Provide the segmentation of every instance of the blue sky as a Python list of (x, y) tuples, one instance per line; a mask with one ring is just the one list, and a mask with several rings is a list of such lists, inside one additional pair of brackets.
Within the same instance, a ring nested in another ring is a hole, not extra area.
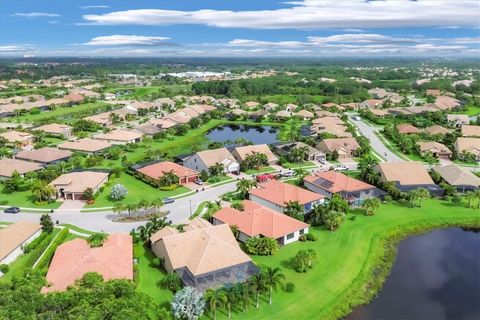
[(16, 0), (2, 2), (0, 9), (0, 55), (5, 56), (35, 55), (40, 56), (386, 56), (480, 56), (480, 3), (476, 0), (378, 0), (293, 0), (275, 1), (269, 0), (243, 1), (227, 0), (216, 1), (177, 0), (173, 1), (119, 0)]

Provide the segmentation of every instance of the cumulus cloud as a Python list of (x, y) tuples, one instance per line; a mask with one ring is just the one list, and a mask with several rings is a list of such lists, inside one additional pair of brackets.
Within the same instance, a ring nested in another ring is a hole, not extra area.
[(81, 9), (106, 9), (111, 7), (107, 5), (88, 5), (86, 6), (80, 6)]
[(185, 24), (197, 24), (225, 28), (278, 29), (286, 28), (291, 29), (352, 28), (356, 29), (363, 28), (426, 27), (459, 26), (476, 27), (480, 25), (478, 17), (478, 0), (472, 0), (414, 0), (390, 0), (380, 1), (358, 0), (306, 0), (285, 3), (287, 7), (278, 9), (250, 11), (239, 11), (206, 9), (193, 11), (150, 9), (126, 10), (94, 15), (83, 15), (86, 24), (107, 25), (162, 25)]
[(172, 39), (168, 37), (146, 36), (132, 35), (111, 35), (109, 36), (101, 36), (93, 38), (88, 42), (83, 45), (100, 46), (159, 46), (172, 45), (171, 43), (167, 43), (166, 41)]
[(29, 13), (16, 13), (12, 14), (12, 16), (19, 17), (31, 18), (44, 17), (57, 17), (61, 16), (59, 14), (40, 12), (31, 12)]

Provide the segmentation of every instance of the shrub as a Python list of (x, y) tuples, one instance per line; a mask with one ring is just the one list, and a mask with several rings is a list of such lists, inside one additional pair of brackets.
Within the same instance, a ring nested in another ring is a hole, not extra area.
[(39, 236), (29, 243), (23, 247), (23, 252), (26, 253), (30, 252), (31, 251), (41, 243), (49, 234), (45, 232), (42, 232)]
[(305, 235), (307, 236), (306, 237), (308, 241), (317, 241), (317, 239), (313, 234), (309, 233)]
[(299, 241), (303, 242), (307, 241), (307, 238), (305, 234), (303, 236), (302, 234), (299, 238)]
[(283, 288), (285, 292), (290, 293), (291, 293), (295, 292), (295, 284), (291, 282), (287, 282), (284, 286), (284, 288)]
[(118, 201), (123, 199), (127, 196), (128, 192), (127, 188), (124, 185), (120, 184), (115, 184), (112, 188), (110, 192), (110, 198), (115, 201)]
[(31, 268), (34, 264), (46, 249), (50, 243), (53, 237), (53, 233), (51, 234), (50, 234), (43, 232), (42, 235), (45, 234), (47, 235), (41, 240), (43, 241), (40, 242), (31, 250), (27, 260), (24, 265)]
[(313, 263), (317, 258), (317, 254), (313, 249), (310, 249), (306, 250), (299, 250), (293, 259), (293, 266), (296, 271), (304, 273), (311, 269), (313, 267)]
[(160, 267), (161, 263), (161, 262), (160, 258), (154, 258), (151, 263), (152, 263), (152, 265), (156, 267)]
[(392, 201), (393, 199), (391, 195), (385, 195), (383, 200), (388, 203)]
[(9, 270), (9, 265), (7, 264), (0, 264), (0, 272), (4, 274), (6, 274)]
[(0, 203), (0, 205), (7, 205), (8, 204), (8, 200), (1, 200)]
[(271, 238), (265, 237), (263, 238), (249, 238), (246, 242), (246, 248), (248, 253), (256, 255), (262, 255), (266, 256), (268, 255), (272, 255), (278, 251), (279, 247), (279, 246), (276, 240)]
[(175, 185), (165, 186), (160, 187), (158, 188), (162, 191), (172, 191), (178, 188), (178, 185), (177, 184), (173, 184)]
[(51, 260), (57, 248), (60, 244), (62, 244), (69, 234), (69, 229), (64, 227), (52, 242), (41, 258), (36, 266), (36, 267), (44, 273), (46, 273)]

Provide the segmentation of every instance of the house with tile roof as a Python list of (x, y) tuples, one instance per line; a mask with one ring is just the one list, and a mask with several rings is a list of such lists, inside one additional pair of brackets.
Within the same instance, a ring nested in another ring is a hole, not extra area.
[(2, 137), (6, 140), (8, 144), (15, 147), (19, 147), (22, 149), (30, 149), (33, 147), (34, 137), (31, 133), (18, 131), (14, 130), (9, 130), (9, 131), (2, 133), (0, 133), (0, 137)]
[(63, 124), (51, 123), (34, 128), (33, 131), (41, 131), (47, 134), (52, 135), (59, 136), (67, 139), (71, 137), (72, 133), (72, 127), (68, 125)]
[(206, 169), (207, 173), (209, 168), (217, 164), (221, 164), (224, 168), (224, 172), (228, 173), (240, 171), (240, 165), (231, 153), (224, 147), (221, 148), (201, 151), (200, 151), (190, 156), (183, 160), (183, 166), (199, 172)]
[(458, 137), (455, 143), (454, 144), (455, 151), (457, 152), (458, 158), (463, 159), (465, 154), (468, 154), (473, 155), (476, 161), (480, 161), (480, 138), (474, 138)]
[(14, 172), (18, 172), (23, 177), (26, 173), (37, 171), (43, 169), (44, 166), (42, 164), (33, 162), (16, 159), (6, 158), (0, 158), (0, 180), (3, 180), (12, 177)]
[(304, 160), (307, 161), (326, 161), (326, 155), (321, 151), (302, 142), (291, 142), (289, 143), (278, 143), (274, 145), (274, 150), (278, 155), (288, 157), (292, 151), (296, 148), (305, 148), (307, 151)]
[(279, 212), (283, 213), (287, 203), (290, 202), (297, 202), (304, 208), (304, 212), (306, 213), (310, 212), (315, 205), (323, 204), (324, 200), (324, 196), (296, 186), (276, 180), (271, 180), (260, 184), (255, 188), (251, 189), (249, 192), (249, 200), (250, 200)]
[(166, 161), (164, 162), (159, 162), (142, 167), (137, 169), (137, 173), (142, 177), (146, 179), (155, 183), (158, 183), (159, 179), (166, 173), (172, 171), (179, 179), (179, 184), (185, 184), (193, 182), (199, 177), (199, 172), (170, 161)]
[(442, 178), (444, 180), (449, 184), (456, 187), (457, 191), (465, 193), (465, 192), (470, 191), (476, 190), (480, 188), (480, 178), (470, 171), (464, 168), (458, 166), (454, 164), (450, 164), (446, 165), (440, 165), (433, 168), (433, 170), (439, 174)]
[(93, 139), (105, 141), (114, 145), (121, 145), (131, 143), (138, 143), (142, 140), (143, 134), (137, 131), (122, 129), (116, 129), (109, 132), (93, 135)]
[(424, 132), (430, 135), (444, 135), (452, 132), (452, 130), (450, 129), (448, 129), (439, 125), (434, 125), (424, 129)]
[(32, 150), (28, 150), (22, 151), (16, 154), (14, 158), (27, 161), (36, 162), (42, 164), (52, 164), (57, 163), (62, 161), (66, 161), (72, 156), (72, 152), (67, 150), (63, 150), (51, 147), (43, 147), (43, 148)]
[(402, 123), (404, 124), (399, 124), (397, 127), (399, 134), (417, 134), (421, 132), (419, 129), (408, 123)]
[(180, 278), (185, 286), (192, 286), (201, 291), (222, 286), (247, 281), (254, 274), (258, 273), (258, 269), (253, 263), (250, 257), (241, 250), (229, 226), (224, 224), (214, 226), (207, 221), (197, 217), (189, 222), (184, 228), (184, 232), (180, 232), (176, 229), (169, 227), (161, 229), (151, 236), (151, 247), (155, 255), (163, 261), (163, 266), (167, 272), (175, 272)]
[(318, 143), (316, 147), (320, 150), (326, 154), (332, 154), (335, 150), (338, 154), (338, 158), (349, 158), (353, 157), (356, 150), (360, 149), (360, 146), (357, 141), (353, 138), (335, 138), (333, 139), (324, 139)]
[(420, 155), (424, 156), (428, 154), (432, 155), (434, 158), (445, 159), (449, 159), (452, 155), (452, 151), (447, 147), (443, 144), (435, 141), (418, 141), (417, 144)]
[(58, 148), (64, 150), (70, 150), (76, 152), (80, 152), (88, 154), (97, 154), (103, 152), (112, 146), (112, 144), (106, 141), (88, 138), (84, 138), (77, 140), (64, 142), (57, 145)]
[(366, 199), (374, 197), (382, 198), (387, 193), (374, 186), (335, 171), (328, 171), (324, 172), (317, 172), (304, 178), (304, 186), (309, 190), (322, 195), (330, 199), (334, 194), (338, 194), (343, 198), (349, 202), (349, 204), (359, 205)]
[(119, 233), (113, 233), (108, 236), (101, 247), (91, 247), (85, 239), (78, 238), (59, 245), (56, 250), (49, 267), (46, 277), (48, 285), (42, 288), (41, 292), (46, 293), (64, 291), (69, 287), (74, 285), (75, 281), (81, 279), (87, 272), (95, 272), (101, 275), (105, 281), (116, 279), (122, 279), (133, 280), (133, 247), (132, 238), (129, 234)]
[(108, 181), (109, 174), (107, 172), (91, 171), (80, 171), (76, 172), (71, 172), (63, 174), (55, 179), (49, 184), (57, 190), (57, 198), (60, 198), (74, 200), (82, 200), (84, 191), (88, 188), (92, 189), (94, 193), (98, 192), (101, 187)]
[(475, 137), (480, 138), (480, 126), (476, 125), (467, 125), (465, 124), (461, 126), (461, 133), (463, 137)]
[(256, 153), (261, 153), (266, 155), (269, 165), (278, 163), (278, 159), (273, 153), (270, 149), (267, 144), (259, 144), (257, 145), (251, 145), (235, 147), (231, 153), (237, 161), (241, 164), (245, 159), (249, 155)]
[(41, 226), (40, 224), (24, 221), (14, 223), (0, 229), (0, 264), (9, 264), (15, 260), (19, 256), (23, 253), (23, 247), (32, 241), (42, 233)]
[(268, 237), (276, 240), (281, 245), (285, 245), (297, 241), (300, 236), (308, 233), (309, 225), (296, 219), (256, 203), (248, 200), (242, 201), (243, 207), (241, 211), (228, 207), (223, 208), (213, 215), (213, 225), (227, 224), (230, 226), (237, 226), (239, 231), (238, 240), (245, 243), (249, 238), (256, 237)]

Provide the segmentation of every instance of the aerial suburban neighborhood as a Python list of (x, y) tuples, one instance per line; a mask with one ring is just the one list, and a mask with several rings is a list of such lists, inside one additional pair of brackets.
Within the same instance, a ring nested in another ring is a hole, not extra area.
[(368, 0), (224, 3), (101, 1), (76, 0), (63, 2), (23, 0), (1, 5), (0, 36), (0, 320), (27, 319), (350, 319), (480, 319), (480, 4), (476, 1)]

